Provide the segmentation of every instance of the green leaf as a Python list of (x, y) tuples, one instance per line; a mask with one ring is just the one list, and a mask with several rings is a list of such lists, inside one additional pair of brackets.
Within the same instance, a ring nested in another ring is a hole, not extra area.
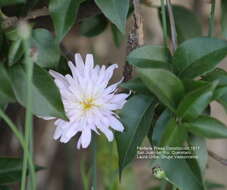
[[(38, 65), (34, 65), (34, 70), (32, 88), (32, 99), (33, 103), (32, 108), (33, 113), (39, 116), (47, 116), (61, 118), (66, 120), (67, 119), (65, 115), (64, 108), (61, 99), (59, 91), (55, 84), (53, 80), (47, 72), (39, 66)], [(24, 106), (26, 105), (26, 88), (27, 90), (26, 73), (24, 68), (20, 65), (15, 65), (10, 68), (10, 74), (12, 81), (13, 88), (16, 95), (16, 97), (19, 103)]]
[(221, 20), (222, 34), (226, 39), (227, 37), (227, 1), (225, 0), (221, 0), (221, 10), (222, 8), (221, 13)]
[[(179, 43), (183, 43), (182, 42), (191, 38), (197, 37), (202, 35), (202, 30), (201, 25), (198, 20), (198, 17), (190, 10), (184, 7), (174, 5), (173, 7), (172, 5), (174, 17), (177, 35), (177, 39)], [(169, 37), (171, 33), (170, 30), (170, 23), (168, 22), (167, 29)], [(159, 15), (162, 15), (161, 14), (161, 9), (159, 9)], [(162, 22), (161, 17), (162, 16), (159, 16), (161, 22)], [(166, 20), (169, 21), (169, 18)], [(167, 14), (166, 14), (167, 16), (169, 15)]]
[(15, 98), (13, 90), (11, 84), (9, 76), (7, 71), (2, 63), (0, 63), (0, 85), (1, 83), (0, 88), (0, 105), (4, 105), (15, 101)]
[(120, 84), (121, 87), (134, 91), (137, 93), (151, 95), (151, 93), (146, 86), (145, 86), (140, 78), (136, 78), (132, 79), (124, 83)]
[(200, 181), (194, 174), (191, 170), (187, 163), (184, 159), (157, 159), (153, 164), (153, 166), (158, 167), (159, 167), (164, 170), (167, 177), (171, 183), (175, 185), (178, 189), (183, 190), (204, 190), (204, 189)]
[(208, 154), (206, 142), (205, 138), (197, 136), (191, 135), (189, 137), (189, 144), (192, 146), (197, 147), (199, 148), (194, 150), (195, 153), (198, 157), (199, 158), (195, 160), (197, 161), (201, 171), (202, 176), (203, 175), (205, 174), (206, 166), (207, 168), (208, 158)]
[(124, 36), (114, 24), (111, 24), (112, 37), (115, 45), (118, 49), (119, 48), (123, 40), (124, 40)]
[(170, 54), (168, 49), (164, 47), (160, 46), (148, 45), (138, 48), (137, 48), (130, 53), (127, 59), (128, 59), (128, 62), (133, 65), (138, 67), (153, 68), (164, 68), (168, 69), (170, 68), (169, 61)]
[(49, 11), (54, 24), (56, 35), (57, 41), (60, 42), (63, 38), (69, 31), (75, 22), (78, 10), (80, 5), (84, 0), (50, 0), (49, 5)]
[(207, 166), (208, 160), (208, 154), (207, 149), (206, 142), (205, 138), (197, 136), (190, 134), (188, 140), (188, 144), (193, 148), (192, 150), (192, 154), (197, 156), (197, 158), (193, 159), (188, 159), (187, 161), (191, 169), (194, 173), (200, 180), (203, 184), (204, 187), (205, 183), (204, 185), (204, 179), (205, 171)]
[(210, 138), (227, 138), (227, 127), (223, 123), (219, 121), (214, 118), (207, 116), (204, 115), (197, 118), (196, 120), (189, 122), (183, 124), (189, 131), (196, 135), (205, 137)]
[(123, 124), (125, 128), (125, 130), (123, 133), (117, 134), (116, 138), (118, 150), (119, 160), (119, 166), (120, 176), (125, 166), (132, 161), (136, 154), (137, 148), (142, 142), (144, 138), (147, 134), (150, 127), (151, 127), (151, 123), (153, 114), (155, 108), (155, 104), (153, 99), (147, 96), (143, 95), (136, 95), (129, 99), (120, 113), (120, 119)]
[(162, 136), (161, 139), (160, 145), (161, 147), (170, 146), (181, 146), (184, 141), (186, 140), (187, 136), (187, 134), (185, 128), (177, 124), (176, 120), (174, 119), (170, 119), (166, 126)]
[(171, 112), (168, 110), (163, 111), (162, 113), (157, 120), (154, 127), (153, 131), (152, 136), (150, 136), (148, 137), (151, 143), (151, 144), (158, 145), (159, 145), (161, 141), (161, 137), (162, 137), (164, 133), (168, 123), (170, 120), (172, 116)]
[(209, 83), (206, 81), (200, 80), (184, 79), (182, 81), (184, 85), (185, 89), (186, 92), (190, 92), (197, 89), (208, 85)]
[(198, 76), (203, 75), (213, 70), (217, 64), (219, 64), (222, 59), (227, 55), (227, 41), (214, 38), (203, 37), (199, 38), (196, 38), (186, 41), (179, 46), (176, 51), (173, 58), (173, 62), (176, 70), (181, 78), (194, 78)]
[(55, 67), (58, 63), (60, 56), (60, 51), (58, 47), (58, 44), (55, 42), (53, 37), (49, 31), (45, 29), (40, 29), (42, 28), (33, 30), (32, 35), (32, 47), (37, 49), (37, 64), (42, 67), (45, 68), (51, 68)]
[(95, 1), (97, 5), (101, 10), (106, 17), (114, 24), (115, 24), (122, 33), (125, 33), (125, 29), (129, 7), (129, 0), (95, 0)]
[(108, 22), (106, 18), (102, 15), (98, 15), (96, 16), (87, 18), (82, 21), (80, 25), (80, 34), (85, 36), (88, 37), (93, 37), (98, 35), (104, 31), (107, 27), (108, 26)]
[[(23, 164), (23, 160), (21, 159), (9, 157), (0, 157), (0, 183), (1, 185), (6, 184), (10, 184), (15, 182), (20, 181), (22, 172)], [(40, 170), (42, 168), (37, 166), (36, 169), (36, 171)]]
[(0, 7), (5, 6), (17, 4), (21, 3), (25, 3), (25, 0), (0, 0)]
[(219, 85), (227, 85), (227, 72), (224, 70), (220, 68), (217, 68), (213, 71), (208, 73), (207, 75), (203, 76), (203, 80), (209, 81), (212, 82), (216, 80), (220, 81), (219, 82)]
[(22, 41), (20, 40), (16, 40), (18, 41), (13, 41), (10, 47), (8, 57), (8, 63), (10, 66), (16, 63), (16, 61), (17, 61), (22, 57), (23, 53), (23, 52), (21, 48), (22, 43), (21, 43)]
[(177, 116), (185, 120), (192, 120), (199, 116), (204, 110), (212, 100), (213, 94), (214, 89), (216, 88), (217, 84), (215, 81), (214, 83), (210, 84), (195, 90), (187, 94), (180, 103), (177, 109)]
[[(153, 94), (157, 96), (158, 99), (172, 111), (175, 111), (176, 106), (182, 97), (184, 93), (184, 87), (182, 83), (178, 77), (177, 77), (172, 73), (166, 70), (160, 69), (144, 69), (140, 68), (136, 70), (139, 72), (139, 75), (142, 80), (147, 87)], [(163, 76), (165, 76), (165, 80), (163, 80)]]

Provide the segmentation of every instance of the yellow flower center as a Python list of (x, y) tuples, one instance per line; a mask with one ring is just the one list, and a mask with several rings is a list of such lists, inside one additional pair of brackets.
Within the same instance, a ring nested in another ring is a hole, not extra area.
[(82, 105), (84, 111), (86, 111), (90, 109), (94, 106), (95, 106), (94, 101), (94, 99), (93, 98), (89, 98), (79, 103)]

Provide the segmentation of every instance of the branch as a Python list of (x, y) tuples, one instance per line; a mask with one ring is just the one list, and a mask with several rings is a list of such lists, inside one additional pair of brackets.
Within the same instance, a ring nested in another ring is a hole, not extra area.
[(208, 155), (223, 165), (227, 166), (227, 159), (223, 158), (215, 153), (209, 150), (208, 151)]
[[(134, 9), (133, 18), (134, 21), (132, 30), (130, 32), (128, 37), (127, 48), (127, 55), (133, 50), (138, 47), (144, 44), (143, 26), (141, 14), (140, 13), (139, 0), (133, 0)], [(124, 68), (123, 74), (124, 78), (124, 82), (125, 82), (131, 79), (133, 70), (132, 65), (129, 65), (126, 61)]]
[(168, 12), (170, 23), (171, 34), (173, 49), (175, 51), (177, 47), (177, 35), (176, 30), (174, 17), (172, 8), (171, 4), (171, 0), (167, 0), (167, 6)]

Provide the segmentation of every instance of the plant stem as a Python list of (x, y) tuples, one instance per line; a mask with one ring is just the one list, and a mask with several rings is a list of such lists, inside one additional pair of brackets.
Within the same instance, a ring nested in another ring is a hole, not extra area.
[[(2, 118), (7, 124), (13, 132), (16, 137), (20, 143), (23, 149), (26, 150), (26, 148), (28, 152), (29, 152), (24, 139), (21, 133), (20, 132), (10, 119), (3, 111), (0, 107), (0, 118)], [(34, 165), (33, 164), (32, 159), (29, 153), (27, 156), (29, 166), (31, 170), (31, 171), (35, 171)]]
[(209, 27), (208, 36), (211, 37), (214, 31), (215, 16), (215, 3), (216, 5), (215, 0), (211, 0), (211, 9), (209, 19)]
[[(31, 132), (32, 124), (32, 115), (31, 111), (32, 101), (32, 85), (33, 67), (33, 62), (31, 56), (29, 55), (30, 53), (29, 41), (28, 40), (24, 40), (23, 43), (25, 54), (26, 73), (27, 75), (27, 98), (26, 107), (25, 126), (25, 144), (27, 148), (24, 150), (23, 165), (22, 178), (21, 189), (23, 190), (25, 189), (26, 181), (27, 161), (27, 155), (29, 154), (28, 150), (31, 149), (33, 139), (31, 135), (32, 131)], [(30, 174), (31, 178), (31, 189), (35, 190), (34, 189), (36, 188), (35, 179), (35, 172), (33, 171), (32, 170)], [(31, 158), (33, 157), (32, 154), (31, 150), (30, 153)]]
[(171, 36), (173, 49), (174, 53), (177, 47), (177, 35), (175, 23), (174, 16), (171, 3), (171, 0), (165, 0), (167, 1), (167, 5), (169, 20), (170, 22)]
[(168, 40), (167, 27), (166, 15), (165, 0), (161, 0), (161, 11), (162, 23), (163, 31), (162, 29), (163, 33), (163, 38), (165, 47), (168, 47), (168, 43), (167, 45)]
[(92, 183), (91, 190), (96, 190), (97, 188), (96, 179), (97, 181), (96, 176), (96, 136), (97, 135), (93, 134), (92, 139), (92, 144), (91, 149), (92, 147)]

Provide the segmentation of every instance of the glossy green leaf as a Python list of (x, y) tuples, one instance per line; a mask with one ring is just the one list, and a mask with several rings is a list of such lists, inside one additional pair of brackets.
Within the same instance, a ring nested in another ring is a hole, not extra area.
[(111, 22), (117, 26), (119, 30), (123, 33), (125, 32), (125, 29), (127, 18), (129, 7), (129, 0), (95, 0), (96, 3), (103, 13)]
[[(149, 90), (155, 95), (156, 95), (159, 100), (170, 109), (170, 110), (175, 111), (176, 106), (181, 99), (184, 93), (184, 87), (182, 83), (178, 77), (177, 77), (172, 73), (166, 70), (160, 69), (152, 69), (148, 68), (144, 69), (140, 68), (136, 70), (139, 72), (139, 75), (142, 80)], [(163, 76), (165, 76), (165, 80), (163, 80)]]
[(207, 75), (203, 76), (203, 80), (209, 81), (211, 82), (216, 80), (219, 81), (219, 85), (227, 85), (227, 72), (224, 70), (220, 68), (217, 68), (213, 71), (208, 73)]
[(226, 39), (227, 37), (227, 1), (225, 0), (221, 0), (221, 20), (222, 34)]
[(208, 85), (209, 83), (206, 81), (200, 80), (184, 79), (182, 81), (184, 85), (185, 89), (186, 92), (190, 92), (197, 89)]
[(119, 48), (121, 44), (124, 39), (124, 36), (114, 24), (111, 24), (112, 37), (114, 42), (115, 46)]
[(178, 189), (183, 190), (204, 190), (203, 186), (200, 181), (194, 174), (191, 170), (187, 163), (184, 159), (157, 159), (153, 164), (153, 166), (158, 167), (159, 167), (164, 170), (167, 177), (171, 183), (175, 185)]
[(177, 116), (185, 120), (192, 120), (199, 116), (205, 109), (212, 100), (213, 94), (214, 89), (216, 88), (217, 84), (215, 81), (214, 83), (210, 84), (195, 90), (187, 94), (180, 103), (177, 109)]
[(170, 120), (172, 116), (171, 112), (167, 110), (163, 111), (162, 113), (157, 120), (154, 126), (153, 132), (151, 137), (150, 135), (149, 137), (148, 137), (151, 143), (152, 144), (156, 145), (160, 145), (161, 140), (161, 136), (162, 137), (164, 133), (168, 123)]
[(173, 61), (175, 69), (182, 78), (194, 78), (198, 76), (203, 75), (213, 70), (217, 64), (219, 64), (222, 59), (227, 55), (227, 41), (214, 38), (202, 37), (200, 38), (196, 38), (189, 40), (186, 41), (179, 46), (176, 51), (173, 58)]
[(57, 41), (61, 41), (63, 38), (69, 31), (73, 25), (75, 23), (78, 10), (81, 2), (85, 1), (83, 0), (50, 0), (49, 5), (49, 11), (54, 24), (57, 40)]
[(185, 141), (187, 137), (187, 133), (184, 127), (180, 126), (175, 120), (176, 119), (170, 119), (166, 126), (162, 136), (161, 138), (160, 145), (161, 147), (170, 146), (181, 146), (184, 141)]
[(25, 0), (0, 0), (0, 7), (3, 6), (13, 5), (21, 3), (25, 3)]
[(121, 87), (131, 90), (137, 93), (146, 94), (152, 95), (151, 94), (151, 93), (148, 89), (144, 84), (140, 78), (136, 78), (132, 79), (124, 83), (120, 84)]
[[(173, 5), (172, 7), (173, 11), (176, 29), (177, 35), (177, 39), (179, 43), (181, 43), (186, 40), (196, 37), (201, 36), (202, 34), (202, 30), (201, 25), (199, 22), (198, 18), (194, 13), (194, 12), (182, 6)], [(167, 29), (169, 37), (171, 34), (170, 27), (170, 23), (168, 22)], [(161, 17), (161, 9), (159, 9), (160, 15), (159, 17), (161, 22), (162, 22)], [(169, 18), (167, 18), (167, 22), (168, 20), (169, 22)], [(166, 14), (167, 16), (169, 15), (167, 14)]]
[[(49, 76), (48, 72), (43, 69), (39, 66), (38, 65), (34, 65), (34, 70), (32, 88), (32, 109), (33, 113), (39, 116), (50, 116), (65, 119), (67, 119), (65, 115), (64, 108), (61, 99), (59, 91), (50, 75)], [(15, 94), (19, 103), (24, 106), (26, 105), (26, 87), (27, 89), (26, 75), (25, 71), (21, 65), (16, 65), (11, 67), (10, 71), (10, 75), (13, 82), (12, 83)]]
[(108, 26), (108, 22), (106, 18), (102, 15), (98, 15), (96, 16), (87, 18), (82, 21), (80, 25), (80, 34), (87, 37), (93, 37), (98, 35), (104, 31), (107, 27)]
[(138, 67), (157, 68), (164, 68), (168, 69), (170, 67), (169, 62), (169, 58), (170, 54), (168, 49), (161, 46), (148, 45), (138, 48), (137, 48), (130, 53), (127, 59), (128, 59), (128, 62), (133, 65)]
[(211, 117), (207, 116), (204, 115), (197, 118), (196, 120), (186, 123), (183, 124), (189, 131), (196, 135), (205, 137), (210, 138), (227, 138), (227, 127), (223, 123), (216, 119)]
[(14, 92), (13, 91), (10, 80), (8, 73), (5, 67), (1, 62), (0, 65), (0, 85), (1, 83), (0, 88), (0, 105), (4, 105), (11, 102), (14, 102), (15, 100)]
[[(1, 185), (6, 184), (10, 184), (15, 182), (20, 181), (22, 172), (23, 164), (23, 160), (21, 159), (10, 157), (0, 157), (0, 183)], [(36, 169), (37, 171), (41, 169), (41, 167), (36, 167)]]
[(189, 137), (189, 143), (191, 146), (198, 147), (198, 150), (197, 147), (194, 151), (195, 155), (199, 156), (198, 157), (198, 159), (196, 159), (196, 163), (197, 162), (201, 172), (202, 176), (205, 174), (206, 166), (207, 168), (208, 158), (208, 154), (206, 142), (205, 138), (197, 136), (191, 135)]
[(155, 105), (154, 100), (151, 98), (147, 96), (143, 95), (136, 95), (131, 98), (128, 101), (123, 108), (120, 113), (120, 119), (123, 124), (125, 128), (125, 130), (123, 133), (117, 134), (116, 138), (117, 142), (118, 151), (119, 159), (119, 164), (120, 176), (125, 166), (132, 161), (136, 154), (137, 148), (137, 146), (140, 146), (144, 138), (147, 134), (149, 129), (151, 126), (152, 116), (154, 111)]
[(36, 48), (37, 58), (37, 64), (42, 67), (47, 68), (51, 68), (55, 67), (58, 63), (60, 56), (60, 51), (58, 47), (58, 45), (54, 40), (53, 36), (52, 35), (48, 30), (44, 29), (34, 29), (32, 33), (32, 47), (35, 48)]

